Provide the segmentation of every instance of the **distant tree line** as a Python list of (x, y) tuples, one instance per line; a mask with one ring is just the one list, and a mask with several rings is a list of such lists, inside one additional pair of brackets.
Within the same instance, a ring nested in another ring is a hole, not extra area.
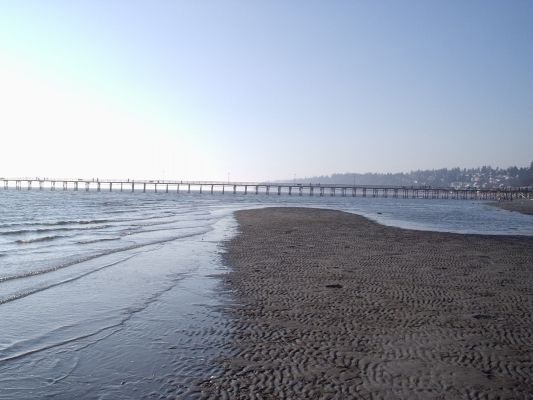
[(332, 183), (364, 185), (418, 186), (447, 187), (463, 188), (468, 187), (488, 188), (497, 187), (512, 187), (533, 186), (533, 161), (529, 167), (515, 167), (503, 168), (487, 166), (475, 168), (448, 168), (429, 170), (418, 170), (405, 173), (337, 173), (327, 176), (321, 176), (301, 179), (297, 181), (326, 184)]

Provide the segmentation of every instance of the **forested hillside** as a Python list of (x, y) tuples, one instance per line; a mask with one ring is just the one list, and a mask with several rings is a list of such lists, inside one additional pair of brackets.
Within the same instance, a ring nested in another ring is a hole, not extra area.
[(315, 183), (335, 183), (365, 185), (396, 185), (400, 186), (423, 185), (453, 187), (477, 187), (481, 188), (515, 186), (533, 186), (533, 161), (529, 167), (492, 168), (490, 165), (477, 168), (465, 169), (458, 168), (429, 170), (418, 170), (405, 173), (338, 173), (330, 175), (299, 179), (296, 181)]

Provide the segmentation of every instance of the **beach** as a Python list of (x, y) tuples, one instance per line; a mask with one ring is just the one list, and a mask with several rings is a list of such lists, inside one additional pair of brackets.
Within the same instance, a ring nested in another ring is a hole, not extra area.
[[(80, 399), (108, 398), (123, 400), (138, 398), (199, 398), (202, 390), (214, 399), (223, 396), (223, 382), (208, 382), (213, 377), (224, 377), (233, 358), (241, 351), (253, 358), (254, 342), (245, 336), (257, 333), (265, 343), (279, 339), (323, 342), (316, 328), (348, 329), (356, 344), (337, 334), (331, 339), (335, 346), (345, 345), (353, 353), (368, 340), (368, 347), (380, 345), (370, 341), (377, 329), (352, 309), (365, 297), (367, 318), (378, 318), (380, 314), (370, 315), (387, 299), (370, 297), (366, 290), (392, 293), (380, 273), (395, 251), (403, 269), (410, 270), (411, 253), (400, 255), (408, 247), (391, 232), (412, 232), (387, 227), (463, 233), (517, 235), (533, 238), (533, 217), (497, 209), (484, 202), (391, 198), (357, 198), (337, 196), (311, 196), (176, 194), (151, 192), (130, 194), (118, 191), (1, 190), (0, 254), (0, 400), (25, 400), (29, 398)], [(344, 210), (338, 223), (329, 211), (300, 212), (289, 217), (266, 210), (248, 221), (250, 213), (234, 211), (283, 206)], [(256, 309), (274, 316), (260, 329), (275, 329), (271, 336), (256, 329), (248, 311)], [(342, 306), (352, 318), (338, 326), (330, 322), (339, 315), (322, 313), (329, 300), (332, 310)], [(260, 379), (276, 376), (277, 367), (261, 376), (258, 367), (271, 365), (257, 357), (258, 364), (247, 364)], [(291, 342), (293, 357), (314, 357), (305, 346)], [(305, 331), (295, 330), (286, 334), (281, 322), (289, 317), (292, 324), (306, 324)], [(328, 364), (304, 363), (305, 378), (314, 383), (313, 369)], [(254, 269), (287, 278), (287, 282), (266, 281)], [(350, 266), (357, 266), (361, 288), (354, 286)], [(284, 397), (306, 398), (311, 386)], [(444, 236), (413, 232), (416, 241)], [(247, 399), (249, 384), (243, 381), (238, 393)], [(360, 241), (383, 231), (385, 240)], [(281, 354), (272, 354), (272, 360), (290, 365)], [(495, 242), (499, 245), (516, 239), (504, 236)], [(294, 290), (294, 297), (281, 298), (282, 291)], [(329, 375), (349, 386), (344, 375)], [(244, 334), (242, 350), (234, 344)], [(348, 297), (356, 288), (361, 299)], [(327, 282), (314, 282), (314, 277), (327, 277)], [(353, 214), (363, 215), (380, 224), (372, 223)], [(515, 282), (528, 282), (517, 273)], [(268, 390), (256, 389), (264, 399)], [(514, 297), (525, 304), (523, 294)], [(245, 280), (257, 286), (244, 287)], [(517, 260), (511, 254), (509, 266)], [(273, 293), (262, 292), (263, 285)], [(342, 297), (345, 303), (333, 303)]]
[(225, 286), (236, 298), (224, 308), (235, 319), (230, 355), (218, 360), (225, 372), (198, 385), (204, 398), (265, 399), (378, 399), (532, 399), (533, 385), (533, 237), (474, 235), (410, 230), (383, 226), (361, 216), (338, 211), (296, 208), (266, 208), (235, 212), (240, 234), (226, 243), (224, 259), (231, 271), (221, 276)]

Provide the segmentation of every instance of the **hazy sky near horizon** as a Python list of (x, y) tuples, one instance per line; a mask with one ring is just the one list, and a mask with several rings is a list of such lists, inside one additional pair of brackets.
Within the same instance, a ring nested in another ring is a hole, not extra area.
[(292, 178), (343, 172), (391, 172), (425, 168), (527, 165), (533, 160), (533, 1), (182, 1), (0, 1), (0, 176), (40, 176), (208, 179), (257, 180)]

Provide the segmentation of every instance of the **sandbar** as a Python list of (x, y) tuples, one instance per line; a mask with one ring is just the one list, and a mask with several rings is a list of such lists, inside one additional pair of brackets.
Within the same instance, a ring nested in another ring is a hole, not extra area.
[(200, 384), (203, 398), (261, 399), (531, 399), (533, 395), (533, 237), (468, 235), (410, 230), (383, 226), (360, 216), (339, 211), (302, 208), (266, 208), (235, 212), (241, 233), (226, 243), (225, 260), (232, 270), (223, 276), (224, 286), (234, 294), (236, 300), (225, 308), (235, 320), (230, 354), (219, 361), (226, 372)]

